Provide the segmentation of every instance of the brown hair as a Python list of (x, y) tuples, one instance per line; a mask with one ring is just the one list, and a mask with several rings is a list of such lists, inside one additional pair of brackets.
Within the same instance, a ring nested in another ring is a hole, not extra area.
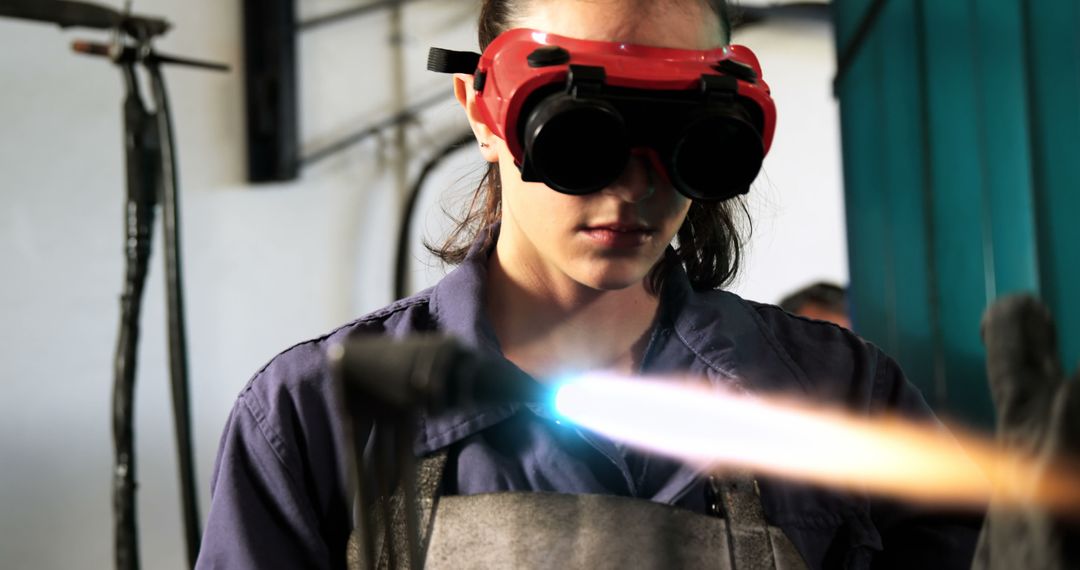
[[(650, 290), (659, 292), (670, 263), (681, 262), (685, 267), (691, 286), (696, 290), (716, 289), (732, 280), (738, 271), (744, 240), (735, 216), (741, 212), (747, 223), (747, 234), (750, 229), (750, 218), (743, 198), (737, 197), (718, 203), (693, 202), (685, 219), (677, 234), (676, 261), (665, 255), (648, 275)], [(501, 220), (501, 185), (498, 163), (489, 163), (464, 214), (455, 218), (453, 228), (442, 245), (425, 244), (430, 251), (446, 263), (457, 264), (464, 260), (472, 244), (482, 237), (485, 249), (494, 242), (493, 225)], [(511, 28), (516, 16), (530, 0), (483, 0), (478, 25), (479, 44), (482, 51), (502, 32)], [(723, 27), (724, 41), (729, 41), (731, 24), (726, 0), (703, 0), (719, 17)]]

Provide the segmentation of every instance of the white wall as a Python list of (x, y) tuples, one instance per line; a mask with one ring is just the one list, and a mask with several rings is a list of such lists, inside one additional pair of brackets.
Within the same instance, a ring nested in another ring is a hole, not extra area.
[[(0, 283), (0, 566), (14, 568), (106, 567), (111, 565), (110, 471), (112, 458), (110, 427), (111, 360), (114, 347), (122, 269), (121, 208), (123, 189), (118, 73), (104, 61), (71, 55), (66, 45), (74, 37), (103, 37), (92, 32), (63, 32), (45, 25), (0, 21)], [(300, 182), (260, 187), (245, 185), (242, 76), (171, 69), (168, 73), (178, 130), (193, 411), (202, 508), (205, 515), (209, 476), (221, 427), (236, 394), (252, 373), (277, 351), (390, 301), (391, 244), (397, 208), (391, 152), (374, 139), (305, 172)], [(755, 237), (748, 269), (737, 290), (767, 301), (816, 277), (846, 280), (835, 106), (827, 91), (832, 72), (831, 35), (825, 26), (785, 26), (749, 32), (738, 39), (759, 51), (780, 107), (781, 121), (764, 180), (754, 189)], [(156, 250), (145, 305), (136, 403), (141, 535), (145, 568), (181, 568), (183, 561), (167, 383), (161, 257)], [(305, 141), (326, 141), (390, 110), (385, 16), (334, 27), (302, 41)], [(138, 12), (167, 15), (177, 28), (159, 46), (165, 51), (241, 64), (241, 11), (238, 2), (139, 0)], [(433, 0), (412, 5), (406, 11), (406, 46), (409, 92), (419, 99), (449, 81), (422, 72), (428, 44), (471, 49), (473, 34), (468, 2)], [(424, 196), (429, 211), (418, 216), (418, 231), (438, 231), (441, 217), (434, 213), (442, 188), (468, 189), (479, 159), (462, 153), (437, 172)], [(451, 102), (424, 114), (422, 125), (409, 130), (420, 156), (464, 126)], [(304, 0), (301, 12), (311, 14), (348, 3)], [(417, 287), (435, 279), (440, 270), (417, 264)]]
[(744, 296), (766, 302), (777, 302), (785, 295), (813, 281), (826, 280), (846, 285), (848, 273), (840, 152), (838, 104), (832, 95), (831, 84), (835, 71), (832, 27), (824, 23), (781, 19), (737, 33), (733, 41), (752, 47), (762, 63), (764, 77), (769, 84), (778, 110), (777, 132), (762, 172), (751, 191), (749, 202), (753, 221), (753, 233), (745, 271), (732, 289)]

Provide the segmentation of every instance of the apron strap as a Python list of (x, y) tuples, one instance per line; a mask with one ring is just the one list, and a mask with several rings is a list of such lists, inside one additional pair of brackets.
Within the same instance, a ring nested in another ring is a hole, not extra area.
[(743, 472), (730, 472), (721, 477), (710, 476), (708, 482), (712, 497), (711, 512), (727, 520), (726, 530), (728, 542), (731, 568), (738, 570), (742, 568), (775, 570), (778, 568), (774, 555), (775, 548), (761, 501), (757, 482), (750, 474)]
[[(394, 560), (394, 570), (411, 568), (406, 505), (406, 492), (400, 484), (389, 498), (379, 497), (373, 506), (373, 532), (375, 559), (374, 569), (365, 568), (360, 551), (361, 545), (356, 528), (351, 535), (347, 547), (347, 565), (352, 570), (391, 570), (391, 560)], [(420, 558), (415, 567), (421, 567), (430, 540), (433, 517), (442, 489), (442, 480), (447, 459), (446, 448), (419, 459), (416, 469), (416, 499), (417, 509), (416, 518), (420, 535), (417, 550)], [(388, 534), (384, 513), (388, 513), (390, 518)], [(384, 539), (390, 537), (389, 543)]]

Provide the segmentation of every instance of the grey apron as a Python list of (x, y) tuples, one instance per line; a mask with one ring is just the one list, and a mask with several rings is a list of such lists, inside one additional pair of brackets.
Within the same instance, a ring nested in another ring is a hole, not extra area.
[[(607, 495), (582, 495), (536, 492), (497, 493), (467, 496), (439, 496), (439, 491), (446, 455), (444, 451), (422, 459), (417, 470), (417, 514), (424, 569), (497, 568), (643, 568), (723, 570), (801, 570), (807, 568), (796, 548), (779, 528), (767, 525), (754, 480), (746, 476), (730, 476), (710, 482), (718, 503), (713, 506), (715, 517), (645, 500)], [(381, 508), (376, 507), (375, 569), (408, 568), (408, 552), (403, 493), (399, 491), (389, 498), (390, 541), (384, 540), (386, 525)], [(364, 570), (355, 531), (348, 544), (348, 563), (352, 570)]]

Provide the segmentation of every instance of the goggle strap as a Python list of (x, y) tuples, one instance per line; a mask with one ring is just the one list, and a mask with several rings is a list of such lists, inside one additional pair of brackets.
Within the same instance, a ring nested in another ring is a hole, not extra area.
[(430, 71), (445, 73), (462, 73), (471, 75), (475, 73), (482, 54), (466, 51), (456, 51), (433, 47), (429, 49), (427, 68)]

